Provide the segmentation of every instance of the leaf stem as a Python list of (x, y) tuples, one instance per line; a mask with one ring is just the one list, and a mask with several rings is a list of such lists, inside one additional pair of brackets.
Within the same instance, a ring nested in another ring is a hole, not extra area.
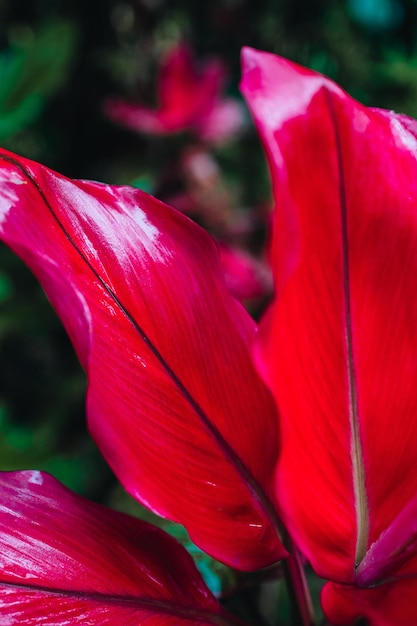
[[(301, 556), (297, 548), (292, 544), (292, 550), (290, 555), (282, 561), (282, 567), (284, 578), (292, 608), (292, 626), (316, 626), (316, 622), (310, 594), (305, 575), (304, 568), (301, 561)], [(288, 537), (286, 543), (292, 543)]]

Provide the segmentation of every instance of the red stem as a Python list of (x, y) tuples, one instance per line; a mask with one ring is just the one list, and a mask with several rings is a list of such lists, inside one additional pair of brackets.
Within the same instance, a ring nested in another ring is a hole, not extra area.
[(293, 546), (292, 554), (287, 558), (282, 561), (282, 565), (284, 577), (292, 607), (292, 626), (316, 626), (316, 624), (312, 602), (299, 552), (297, 548)]

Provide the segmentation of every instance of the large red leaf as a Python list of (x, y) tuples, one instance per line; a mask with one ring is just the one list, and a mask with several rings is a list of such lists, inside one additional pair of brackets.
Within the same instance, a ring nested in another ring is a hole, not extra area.
[(251, 347), (257, 328), (242, 306), (229, 296), (222, 279), (217, 250), (207, 234), (180, 213), (140, 191), (125, 187), (115, 188), (96, 183), (71, 181), (37, 164), (0, 151), (0, 237), (25, 260), (38, 277), (68, 331), (89, 377), (87, 406), (89, 427), (103, 454), (129, 492), (158, 513), (184, 524), (195, 542), (212, 555), (236, 568), (256, 569), (282, 557), (285, 553), (277, 537), (277, 522), (269, 498), (278, 449), (278, 426), (274, 402), (256, 372), (251, 359)]
[[(245, 50), (243, 88), (267, 151), (276, 203), (273, 248), (276, 299), (261, 326), (259, 365), (277, 401), (282, 419), (282, 455), (277, 474), (277, 492), (288, 527), (318, 572), (337, 581), (354, 582), (363, 562), (359, 583), (371, 584), (387, 573), (390, 554), (393, 570), (403, 559), (400, 553), (415, 539), (415, 525), (406, 510), (417, 491), (416, 447), (417, 443), (417, 293), (417, 158), (416, 123), (402, 116), (363, 107), (325, 77), (269, 54)], [(374, 543), (372, 558), (364, 559)]]
[(27, 626), (80, 624), (94, 626), (136, 626), (146, 622), (148, 626), (203, 625), (227, 626), (239, 622), (224, 612), (206, 587), (187, 552), (170, 536), (149, 524), (90, 502), (66, 489), (50, 476), (34, 471), (0, 474), (0, 624), (19, 624)]

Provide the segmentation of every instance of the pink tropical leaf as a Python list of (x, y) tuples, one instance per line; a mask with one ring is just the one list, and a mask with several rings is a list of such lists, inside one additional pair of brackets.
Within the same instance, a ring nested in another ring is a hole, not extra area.
[(21, 256), (37, 276), (66, 327), (89, 379), (87, 406), (89, 429), (110, 465), (130, 493), (159, 514), (185, 525), (194, 542), (209, 554), (236, 568), (253, 570), (278, 560), (286, 554), (276, 534), (279, 526), (271, 500), (272, 480), (278, 453), (278, 424), (274, 401), (255, 371), (250, 351), (258, 329), (243, 308), (228, 293), (224, 284), (216, 247), (205, 232), (180, 213), (137, 189), (70, 180), (25, 159), (0, 151), (0, 238)]
[(143, 623), (154, 626), (185, 625), (227, 626), (240, 623), (222, 609), (206, 587), (188, 553), (166, 533), (144, 522), (93, 503), (69, 491), (50, 476), (36, 471), (0, 473), (0, 624), (18, 624), (26, 626), (66, 626), (70, 624), (88, 624), (92, 626), (136, 626)]
[(220, 145), (226, 142), (240, 133), (245, 125), (245, 119), (243, 105), (235, 99), (231, 98), (218, 98), (212, 108), (200, 117), (196, 125), (197, 134), (201, 139), (210, 144), (215, 145)]
[(231, 294), (241, 301), (248, 299), (271, 295), (272, 291), (272, 278), (270, 269), (266, 263), (255, 257), (242, 248), (220, 244), (220, 256), (226, 284)]
[(276, 300), (261, 325), (261, 339), (258, 352), (259, 367), (274, 394), (282, 417), (282, 454), (277, 473), (276, 488), (283, 516), (293, 536), (319, 573), (336, 581), (370, 585), (395, 575), (398, 567), (416, 551), (415, 498), (417, 491), (416, 445), (417, 437), (417, 302), (416, 291), (417, 261), (417, 123), (401, 115), (363, 107), (325, 77), (278, 57), (248, 49), (244, 53), (243, 89), (267, 151), (276, 205), (272, 254), (276, 289)]
[(169, 51), (161, 66), (158, 81), (158, 92), (159, 106), (155, 109), (150, 108), (115, 98), (109, 98), (104, 104), (104, 111), (113, 121), (139, 132), (155, 134), (166, 134), (189, 130), (193, 131), (201, 138), (212, 143), (221, 143), (236, 133), (243, 124), (243, 111), (240, 104), (230, 98), (226, 99), (221, 96), (225, 78), (225, 69), (222, 63), (213, 56), (198, 68), (191, 49), (186, 43), (182, 42)]

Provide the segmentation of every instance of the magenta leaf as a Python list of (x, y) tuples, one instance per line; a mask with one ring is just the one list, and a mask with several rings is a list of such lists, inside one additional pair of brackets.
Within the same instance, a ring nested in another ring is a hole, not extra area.
[(219, 244), (221, 262), (224, 274), (226, 284), (231, 294), (240, 301), (248, 299), (271, 295), (273, 287), (272, 277), (270, 267), (264, 262), (251, 254), (243, 248), (223, 244)]
[(243, 110), (238, 102), (230, 98), (223, 98), (222, 93), (226, 72), (222, 62), (214, 56), (198, 66), (192, 50), (186, 43), (182, 42), (173, 47), (166, 56), (161, 65), (157, 82), (159, 106), (155, 109), (116, 98), (109, 98), (104, 104), (104, 111), (113, 121), (138, 132), (161, 135), (190, 130), (202, 139), (211, 143), (222, 143), (240, 130), (244, 122)]
[(185, 525), (193, 541), (206, 552), (235, 568), (252, 570), (272, 563), (286, 554), (277, 536), (278, 521), (270, 500), (279, 439), (277, 417), (274, 402), (253, 366), (251, 351), (257, 328), (247, 313), (228, 293), (223, 281), (218, 252), (209, 236), (186, 217), (137, 189), (70, 180), (34, 163), (1, 150), (0, 157), (0, 237), (23, 258), (37, 276), (66, 327), (89, 378), (87, 405), (89, 427), (103, 454), (127, 490), (155, 512)]
[(414, 557), (417, 551), (417, 498), (415, 494), (390, 525), (370, 547), (356, 571), (357, 584), (364, 587), (386, 579), (395, 578), (399, 575), (398, 572), (404, 564), (414, 563), (411, 573), (417, 578), (417, 562), (415, 558), (410, 561), (410, 557)]
[(259, 366), (276, 399), (282, 424), (282, 449), (277, 474), (276, 491), (287, 528), (319, 574), (338, 582), (367, 586), (398, 575), (398, 570), (416, 550), (417, 436), (417, 306), (416, 287), (417, 265), (417, 123), (403, 116), (362, 106), (326, 77), (274, 55), (246, 49), (243, 56), (245, 73), (242, 86), (262, 138), (269, 161), (275, 202), (272, 250), (276, 297), (267, 317), (260, 323)]
[(0, 624), (21, 624), (27, 626), (80, 624), (94, 626), (132, 626), (144, 623), (155, 626), (203, 624), (221, 626), (239, 623), (222, 609), (206, 587), (187, 552), (172, 538), (164, 532), (142, 521), (88, 501), (65, 488), (49, 475), (35, 471), (0, 473)]

